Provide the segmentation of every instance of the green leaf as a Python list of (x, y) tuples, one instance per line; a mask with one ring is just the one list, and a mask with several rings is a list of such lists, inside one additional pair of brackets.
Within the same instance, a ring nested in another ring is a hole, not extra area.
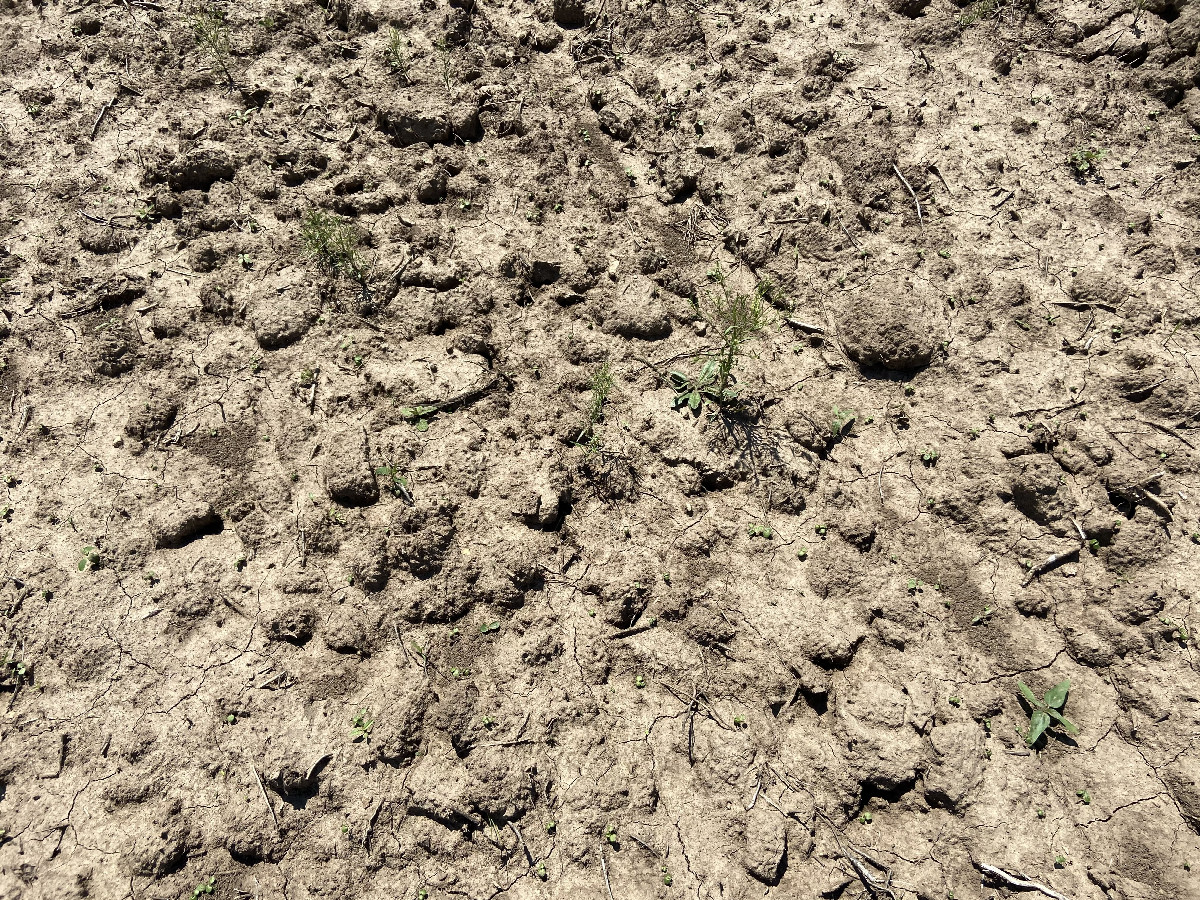
[(87, 559), (81, 559), (78, 564), (78, 570), (83, 572), (86, 568), (87, 564)]
[(1023, 697), (1036, 709), (1042, 706), (1042, 702), (1038, 700), (1035, 694), (1022, 682), (1018, 680), (1017, 685)]
[(1064, 702), (1070, 689), (1070, 679), (1065, 679), (1046, 692), (1044, 700), (1046, 706), (1055, 709), (1061, 709)]
[(694, 411), (699, 410), (702, 401), (701, 394), (697, 391), (693, 391), (688, 399), (688, 406)]
[(1039, 710), (1034, 712), (1031, 716), (1030, 723), (1030, 729), (1026, 739), (1026, 745), (1032, 747), (1049, 726), (1051, 721), (1049, 715), (1045, 712)]
[(1076, 726), (1059, 713), (1052, 709), (1048, 709), (1046, 712), (1067, 731), (1073, 735), (1078, 735), (1080, 732)]
[(416, 426), (416, 430), (420, 432), (424, 432), (428, 430), (429, 424), (427, 420), (422, 418), (417, 421)]

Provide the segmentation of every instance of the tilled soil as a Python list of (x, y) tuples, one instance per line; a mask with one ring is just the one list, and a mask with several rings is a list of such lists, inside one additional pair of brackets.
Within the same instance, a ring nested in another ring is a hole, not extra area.
[[(0, 513), (0, 898), (193, 898), (791, 897), (990, 898), (1016, 895), (1149, 900), (1200, 896), (1200, 699), (1193, 594), (1200, 589), (1200, 305), (1196, 292), (1200, 190), (1200, 6), (1186, 0), (787, 2), (264, 0), (179, 7), (175, 0), (0, 1), (0, 391), (4, 492)], [(726, 394), (696, 380), (730, 333), (713, 304), (759, 298), (768, 321), (735, 355)], [(1030, 704), (1069, 679), (1052, 717)], [(1028, 747), (1031, 721), (1051, 726)]]

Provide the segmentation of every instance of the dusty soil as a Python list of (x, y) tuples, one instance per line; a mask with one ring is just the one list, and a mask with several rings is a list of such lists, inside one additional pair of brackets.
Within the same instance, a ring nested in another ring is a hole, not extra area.
[[(1079, 900), (1200, 897), (1200, 687), (1194, 636), (1200, 575), (1200, 306), (1196, 292), (1200, 190), (1200, 5), (1185, 0), (793, 2), (270, 0), (179, 7), (176, 0), (0, 1), (0, 390), (4, 491), (0, 515), (0, 897), (43, 898), (797, 897), (1001, 898), (1018, 888), (986, 865)], [(670, 369), (693, 378), (722, 335), (699, 316), (716, 296), (715, 265), (734, 296), (770, 285), (770, 320), (734, 365), (735, 398), (678, 404)], [(1066, 719), (1025, 748), (1032, 713), (1016, 682), (1041, 695), (1067, 678)], [(342, 255), (313, 253), (314, 221), (343, 236)]]

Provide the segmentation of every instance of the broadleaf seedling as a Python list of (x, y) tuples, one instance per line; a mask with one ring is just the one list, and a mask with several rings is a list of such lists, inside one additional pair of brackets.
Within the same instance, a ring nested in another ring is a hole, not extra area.
[(1029, 687), (1019, 680), (1017, 682), (1021, 697), (1030, 708), (1030, 724), (1028, 732), (1024, 737), (1027, 746), (1032, 747), (1048, 729), (1057, 726), (1073, 736), (1081, 733), (1076, 726), (1063, 716), (1061, 712), (1070, 690), (1070, 679), (1065, 679), (1046, 691), (1040, 700)]

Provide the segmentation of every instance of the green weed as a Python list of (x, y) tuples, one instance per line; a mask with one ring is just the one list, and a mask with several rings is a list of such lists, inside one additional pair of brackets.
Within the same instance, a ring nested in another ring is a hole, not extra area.
[(81, 551), (81, 557), (76, 565), (80, 572), (90, 569), (94, 570), (100, 567), (101, 561), (101, 556), (97, 549), (91, 546), (84, 546)]
[(1080, 178), (1086, 178), (1098, 174), (1099, 162), (1109, 152), (1104, 149), (1092, 147), (1078, 147), (1069, 154), (1068, 163)]
[(374, 720), (369, 717), (368, 711), (364, 708), (359, 711), (351, 720), (352, 731), (351, 732), (352, 741), (358, 741), (369, 738), (374, 725)]
[(720, 347), (705, 363), (695, 379), (674, 370), (669, 377), (676, 390), (675, 407), (685, 405), (697, 412), (706, 398), (721, 407), (737, 400), (736, 388), (731, 386), (734, 368), (745, 354), (746, 344), (764, 330), (771, 320), (769, 305), (779, 302), (777, 288), (768, 279), (759, 280), (750, 294), (734, 290), (729, 282), (729, 274), (718, 265), (708, 273), (709, 279), (718, 289), (692, 301), (693, 310), (706, 323), (720, 343)]
[(229, 30), (224, 11), (212, 6), (205, 4), (197, 7), (188, 17), (188, 23), (192, 30), (199, 48), (212, 59), (225, 75), (231, 87), (235, 84), (228, 64), (232, 49)]
[(1032, 747), (1047, 729), (1058, 725), (1071, 735), (1079, 735), (1079, 729), (1063, 716), (1061, 712), (1070, 690), (1070, 680), (1066, 679), (1046, 691), (1040, 700), (1027, 685), (1018, 680), (1017, 684), (1022, 698), (1030, 708), (1030, 725), (1028, 733), (1024, 737), (1027, 746)]
[(388, 41), (384, 53), (385, 61), (389, 69), (405, 84), (409, 84), (409, 77), (410, 61), (407, 49), (409, 43), (397, 28), (391, 27), (388, 32)]
[(445, 34), (433, 45), (439, 56), (440, 72), (447, 93), (451, 92), (451, 86), (453, 71), (453, 60), (451, 50)]
[(376, 476), (382, 479), (384, 488), (390, 491), (394, 496), (411, 501), (412, 499), (407, 478), (392, 464), (387, 463), (376, 467), (374, 471)]
[(605, 362), (600, 367), (593, 375), (591, 381), (591, 396), (587, 412), (587, 422), (576, 443), (582, 443), (584, 437), (590, 435), (590, 439), (587, 448), (588, 452), (596, 452), (599, 448), (599, 443), (597, 437), (590, 433), (603, 417), (604, 407), (608, 400), (614, 383), (614, 379), (609, 363)]
[(835, 406), (833, 410), (832, 420), (830, 428), (830, 433), (832, 437), (839, 438), (848, 433), (853, 426), (856, 420), (856, 412), (852, 409), (841, 409)]
[(314, 258), (321, 269), (329, 276), (344, 275), (354, 281), (365, 285), (368, 275), (366, 262), (359, 250), (360, 237), (353, 224), (340, 217), (313, 208), (306, 214), (301, 225), (301, 238), (305, 251)]

